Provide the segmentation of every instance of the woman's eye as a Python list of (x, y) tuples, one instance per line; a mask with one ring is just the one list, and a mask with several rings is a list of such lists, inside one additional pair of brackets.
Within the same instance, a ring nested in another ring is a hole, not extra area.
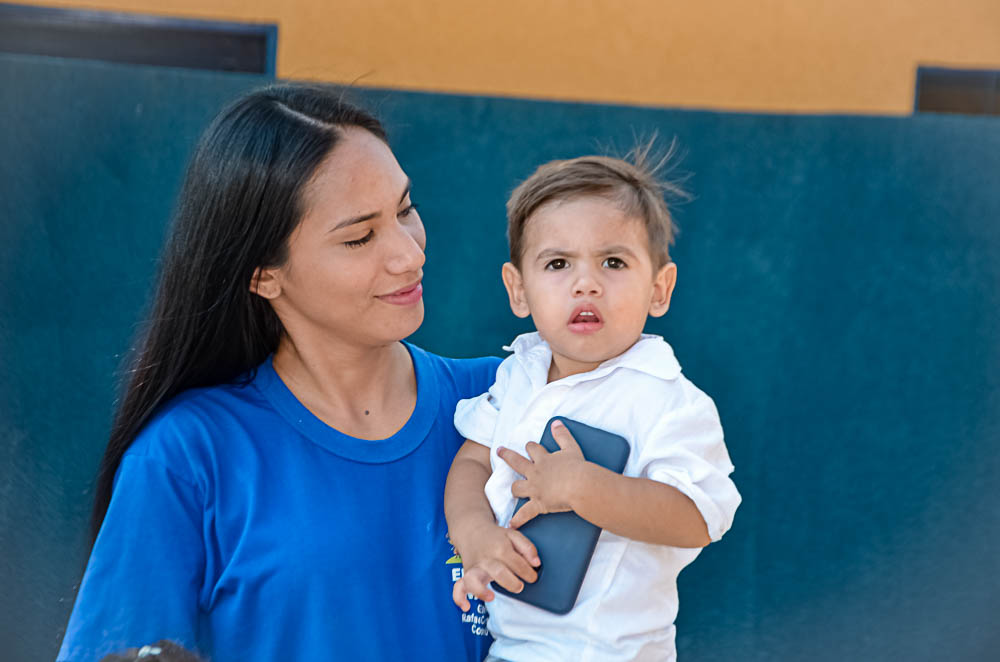
[(603, 267), (617, 270), (626, 268), (626, 263), (622, 259), (615, 257), (609, 257), (604, 260), (602, 264)]
[(419, 205), (412, 203), (398, 213), (398, 216), (404, 218), (409, 216), (413, 214), (417, 209)]
[(564, 259), (559, 258), (549, 261), (545, 266), (545, 270), (560, 270), (564, 269), (568, 267), (568, 262)]
[(354, 248), (359, 247), (369, 242), (373, 238), (374, 234), (373, 230), (369, 230), (369, 232), (363, 237), (357, 240), (348, 241), (344, 242), (344, 245), (350, 248)]

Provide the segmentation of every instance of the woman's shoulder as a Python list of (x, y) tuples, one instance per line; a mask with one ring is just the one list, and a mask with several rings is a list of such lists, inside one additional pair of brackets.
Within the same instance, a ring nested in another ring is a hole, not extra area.
[(220, 445), (231, 443), (254, 428), (255, 420), (268, 414), (270, 408), (252, 382), (235, 382), (227, 384), (189, 389), (175, 396), (159, 407), (140, 431), (127, 451), (126, 455), (146, 457), (173, 466), (184, 464), (203, 464), (209, 456), (215, 456)]
[(437, 380), (440, 386), (449, 387), (459, 399), (472, 397), (486, 391), (495, 381), (498, 368), (503, 360), (498, 357), (490, 356), (471, 358), (451, 358), (442, 356), (416, 346), (407, 344), (415, 361), (418, 361), (418, 374), (423, 369)]

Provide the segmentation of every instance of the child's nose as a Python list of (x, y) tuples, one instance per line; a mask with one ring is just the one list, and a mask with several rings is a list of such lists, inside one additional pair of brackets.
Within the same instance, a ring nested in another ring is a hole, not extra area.
[(589, 274), (581, 274), (574, 283), (574, 296), (581, 296), (588, 295), (593, 296), (599, 296), (602, 290), (599, 281)]

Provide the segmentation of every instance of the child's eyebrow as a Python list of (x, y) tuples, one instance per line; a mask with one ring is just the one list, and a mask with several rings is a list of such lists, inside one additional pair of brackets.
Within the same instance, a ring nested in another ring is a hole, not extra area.
[[(535, 260), (544, 260), (559, 257), (578, 257), (577, 253), (563, 249), (555, 248), (549, 248), (541, 250)], [(613, 245), (600, 248), (594, 253), (599, 256), (604, 256), (616, 254), (623, 254), (634, 258), (635, 254), (628, 246), (622, 245)]]
[(536, 260), (550, 259), (556, 257), (576, 257), (576, 253), (564, 249), (554, 248), (549, 248), (541, 250), (536, 257)]
[(600, 255), (607, 255), (619, 253), (629, 255), (627, 256), (635, 257), (635, 253), (628, 247), (624, 245), (612, 245), (602, 249), (597, 253)]

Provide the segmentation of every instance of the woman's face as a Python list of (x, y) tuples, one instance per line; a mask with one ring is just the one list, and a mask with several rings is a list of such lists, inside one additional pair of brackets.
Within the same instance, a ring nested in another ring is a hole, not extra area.
[(341, 140), (318, 168), (303, 193), (304, 217), (289, 239), (288, 259), (283, 266), (262, 270), (256, 291), (269, 299), (293, 342), (322, 342), (331, 338), (356, 345), (377, 346), (395, 342), (413, 333), (423, 321), (422, 278), (425, 240), (424, 227), (410, 199), (409, 180), (386, 143), (361, 128), (344, 128)]

